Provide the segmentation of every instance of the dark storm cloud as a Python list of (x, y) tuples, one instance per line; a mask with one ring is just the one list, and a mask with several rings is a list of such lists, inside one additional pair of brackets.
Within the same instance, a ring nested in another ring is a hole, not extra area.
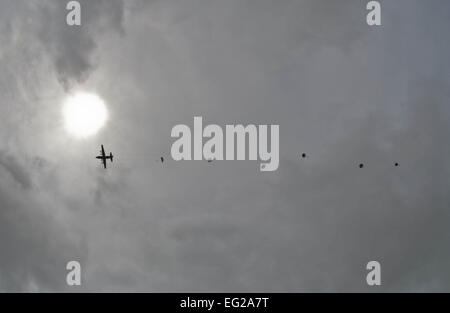
[[(448, 26), (446, 1), (383, 1), (382, 27), (372, 29), (365, 24), (365, 1), (82, 1), (82, 28), (65, 25), (65, 1), (2, 1), (1, 6), (0, 90), (2, 95), (0, 110), (0, 172), (1, 286), (3, 290), (72, 291), (65, 284), (65, 263), (71, 259), (82, 262), (84, 291), (373, 291), (365, 283), (365, 264), (374, 258), (382, 263), (382, 291), (449, 290), (447, 230), (449, 226), (446, 210), (450, 152), (446, 140), (449, 119), (448, 64), (449, 45), (443, 41)], [(280, 169), (275, 173), (260, 173), (255, 162), (174, 162), (170, 157), (170, 129), (177, 123), (192, 125), (194, 115), (203, 115), (205, 123), (230, 124), (239, 123), (280, 124)], [(83, 142), (72, 140), (59, 126), (61, 102), (65, 95), (64, 90), (72, 87), (96, 91), (105, 99), (111, 114), (109, 122), (100, 134)], [(93, 157), (102, 142), (117, 156), (108, 172), (98, 167)]]

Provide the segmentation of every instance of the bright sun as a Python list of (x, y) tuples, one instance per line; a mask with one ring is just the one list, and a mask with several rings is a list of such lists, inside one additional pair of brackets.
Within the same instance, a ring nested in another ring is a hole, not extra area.
[(105, 123), (108, 116), (106, 107), (103, 100), (98, 95), (89, 93), (77, 93), (66, 100), (63, 111), (66, 127), (69, 132), (78, 137), (87, 137), (96, 133)]

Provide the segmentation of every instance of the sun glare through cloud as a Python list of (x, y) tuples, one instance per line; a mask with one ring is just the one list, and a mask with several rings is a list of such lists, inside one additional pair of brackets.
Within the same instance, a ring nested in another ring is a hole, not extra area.
[(107, 120), (108, 116), (107, 110), (104, 102), (98, 95), (90, 93), (78, 93), (66, 99), (64, 106), (63, 111), (66, 128), (70, 134), (80, 138), (84, 138), (95, 134), (103, 127)]

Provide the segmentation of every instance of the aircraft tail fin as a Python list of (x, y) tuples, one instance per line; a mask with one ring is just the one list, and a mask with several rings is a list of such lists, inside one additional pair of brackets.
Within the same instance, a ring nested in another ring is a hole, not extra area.
[(111, 162), (113, 162), (113, 156), (111, 152), (110, 155)]

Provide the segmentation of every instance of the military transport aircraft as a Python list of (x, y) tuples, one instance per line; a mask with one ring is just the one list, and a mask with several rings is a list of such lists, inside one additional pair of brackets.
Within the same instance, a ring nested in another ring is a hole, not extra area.
[(106, 169), (107, 168), (107, 164), (106, 164), (108, 159), (112, 161), (110, 162), (113, 162), (113, 156), (111, 152), (109, 156), (106, 156), (105, 152), (104, 147), (105, 146), (101, 145), (101, 152), (100, 150), (101, 155), (96, 157), (96, 159), (98, 159), (102, 160), (104, 168)]

